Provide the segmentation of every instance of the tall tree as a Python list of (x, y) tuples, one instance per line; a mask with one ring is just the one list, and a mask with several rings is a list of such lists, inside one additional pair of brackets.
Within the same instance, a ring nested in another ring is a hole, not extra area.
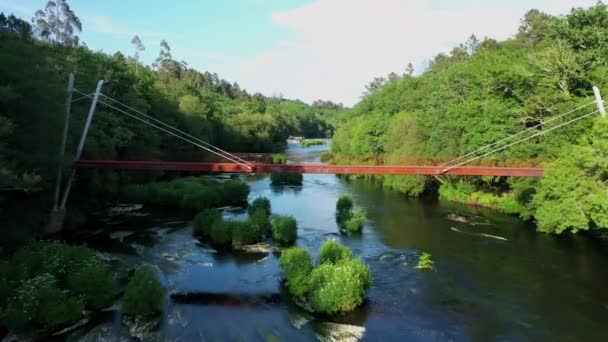
[(133, 46), (135, 51), (133, 56), (136, 61), (139, 59), (139, 53), (144, 51), (145, 49), (145, 47), (138, 35), (136, 35), (132, 38), (131, 43)]
[(79, 37), (75, 34), (82, 31), (82, 25), (80, 20), (72, 10), (66, 0), (58, 0), (54, 1), (48, 1), (44, 9), (35, 12), (35, 16), (32, 21), (35, 25), (35, 31), (38, 36), (45, 40), (57, 43), (57, 44), (69, 47), (77, 46), (79, 42)]

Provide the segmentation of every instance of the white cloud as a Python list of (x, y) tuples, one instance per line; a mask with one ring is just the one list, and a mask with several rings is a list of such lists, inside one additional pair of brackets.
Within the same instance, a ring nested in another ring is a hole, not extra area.
[(520, 4), (508, 1), (490, 0), (474, 5), (459, 5), (457, 9), (442, 10), (439, 6), (432, 7), (429, 0), (412, 1), (404, 0), (320, 0), (289, 11), (273, 13), (272, 20), (277, 26), (293, 30), (297, 35), (297, 39), (277, 41), (273, 48), (247, 59), (241, 63), (239, 82), (248, 88), (270, 94), (282, 92), (287, 98), (299, 98), (309, 102), (319, 98), (329, 99), (351, 105), (357, 101), (366, 83), (374, 77), (385, 75), (392, 71), (403, 72), (409, 61), (420, 69), (423, 64), (439, 52), (448, 51), (474, 33), (479, 39), (487, 36), (497, 39), (506, 39), (516, 32), (520, 19), (527, 10), (535, 7), (553, 14), (566, 13), (572, 6), (590, 6), (597, 0), (533, 0)]

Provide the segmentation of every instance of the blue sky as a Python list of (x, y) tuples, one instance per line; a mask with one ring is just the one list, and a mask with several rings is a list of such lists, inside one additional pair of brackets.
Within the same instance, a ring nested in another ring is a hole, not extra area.
[[(401, 73), (411, 61), (418, 72), (422, 71), (431, 57), (466, 40), (470, 34), (505, 39), (515, 33), (520, 19), (528, 9), (537, 8), (556, 15), (566, 13), (574, 6), (590, 6), (595, 0), (300, 0), (182, 0), (178, 1), (140, 0), (68, 0), (69, 4), (83, 22), (81, 38), (90, 48), (111, 53), (119, 50), (126, 54), (132, 54), (131, 38), (137, 33), (147, 49), (141, 57), (150, 64), (158, 54), (160, 39), (169, 41), (174, 59), (183, 60), (198, 70), (216, 72), (223, 78), (237, 82), (251, 92), (259, 91), (267, 95), (281, 94), (289, 98), (299, 98), (309, 102), (321, 98), (352, 105), (358, 100), (366, 83), (374, 77), (385, 75), (392, 71)], [(43, 8), (47, 0), (0, 0), (0, 11), (31, 19), (36, 9)]]

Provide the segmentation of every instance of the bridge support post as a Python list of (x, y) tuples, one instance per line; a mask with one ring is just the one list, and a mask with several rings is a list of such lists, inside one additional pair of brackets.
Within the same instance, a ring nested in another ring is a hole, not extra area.
[(57, 171), (54, 194), (53, 206), (49, 220), (44, 231), (47, 233), (53, 233), (60, 230), (65, 216), (65, 212), (59, 210), (60, 188), (61, 190), (63, 164), (68, 134), (72, 100), (74, 85), (74, 73), (69, 74), (67, 89), (66, 90), (67, 94), (66, 98), (65, 107), (64, 125), (57, 163)]
[(601, 98), (600, 89), (595, 86), (593, 86), (593, 90), (595, 97), (596, 102), (598, 107), (598, 109), (602, 117), (605, 118), (606, 116), (606, 111), (604, 105), (603, 99)]
[[(61, 201), (58, 208), (53, 210), (51, 217), (51, 221), (48, 226), (47, 233), (57, 232), (61, 230), (65, 217), (66, 206), (75, 176), (76, 170), (73, 169), (68, 179)], [(97, 85), (93, 100), (91, 104), (85, 124), (75, 156), (75, 160), (79, 160), (81, 157), (95, 111), (104, 81), (100, 80)], [(67, 141), (67, 124), (64, 128), (64, 140), (62, 140), (62, 154), (65, 149), (65, 141)], [(65, 121), (69, 120), (69, 115)]]

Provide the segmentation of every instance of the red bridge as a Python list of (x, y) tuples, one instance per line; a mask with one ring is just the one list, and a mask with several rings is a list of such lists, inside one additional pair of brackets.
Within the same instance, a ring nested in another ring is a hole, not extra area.
[(471, 176), (506, 176), (529, 177), (540, 177), (543, 173), (543, 168), (507, 167), (465, 166), (450, 168), (443, 166), (399, 165), (336, 165), (314, 164), (300, 164), (226, 163), (217, 162), (213, 163), (182, 162), (144, 161), (82, 160), (76, 160), (73, 165), (77, 168), (88, 168), (122, 170), (158, 170), (226, 173), (302, 173), (325, 174), (374, 174), (397, 175), (448, 175)]

